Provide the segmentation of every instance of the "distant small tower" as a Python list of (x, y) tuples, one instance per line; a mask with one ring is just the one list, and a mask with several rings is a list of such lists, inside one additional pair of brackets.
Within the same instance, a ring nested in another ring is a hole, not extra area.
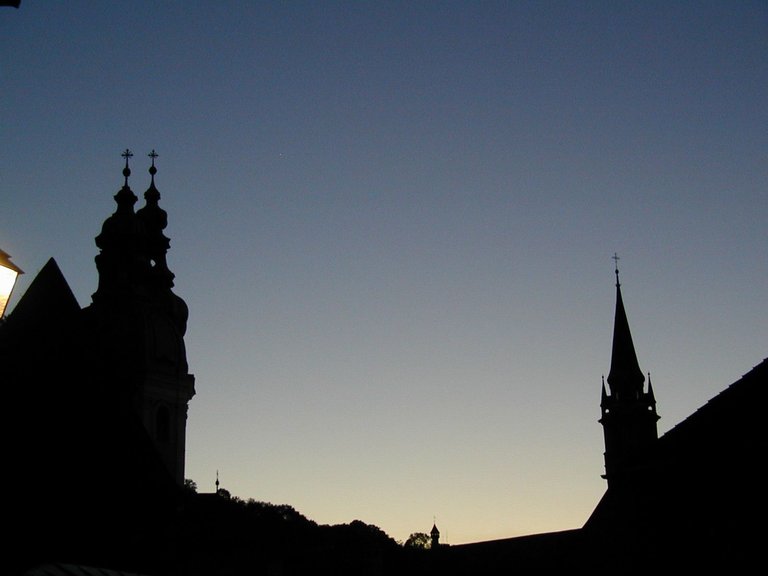
[(430, 533), (431, 539), (431, 549), (435, 550), (440, 546), (439, 541), (440, 537), (440, 533), (437, 527), (435, 522), (433, 522), (433, 526)]
[[(622, 298), (618, 267), (616, 265), (616, 303), (610, 372), (607, 379), (609, 388), (608, 392), (603, 379), (601, 398), (601, 418), (599, 422), (603, 425), (605, 444), (605, 477), (609, 487), (620, 485), (628, 479), (637, 477), (658, 437), (656, 403), (649, 375), (648, 390), (644, 389), (645, 378), (639, 366)], [(613, 257), (618, 262), (618, 255)]]

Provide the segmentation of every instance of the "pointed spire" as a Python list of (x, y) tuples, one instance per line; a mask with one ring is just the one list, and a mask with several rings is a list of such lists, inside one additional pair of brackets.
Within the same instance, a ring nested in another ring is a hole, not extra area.
[[(599, 421), (603, 427), (605, 439), (605, 478), (608, 482), (609, 488), (623, 485), (645, 465), (648, 452), (658, 437), (656, 426), (658, 418), (649, 374), (649, 392), (644, 392), (645, 377), (640, 370), (623, 302), (618, 267), (616, 265), (616, 303), (610, 372), (607, 378), (611, 394), (607, 394), (603, 380), (601, 407), (602, 416)], [(619, 258), (615, 253), (613, 259), (617, 264)]]
[[(618, 265), (615, 270), (616, 278), (616, 303), (611, 362), (611, 367), (607, 379), (612, 393), (619, 399), (637, 397), (642, 393), (645, 379), (639, 366), (628, 322), (623, 302), (619, 277)], [(614, 261), (618, 262), (618, 256), (614, 255)]]

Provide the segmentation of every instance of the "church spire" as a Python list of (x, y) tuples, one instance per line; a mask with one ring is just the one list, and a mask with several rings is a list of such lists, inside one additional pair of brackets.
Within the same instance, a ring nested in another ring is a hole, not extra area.
[(613, 258), (616, 263), (615, 271), (616, 279), (616, 302), (611, 361), (611, 366), (607, 380), (613, 395), (619, 398), (637, 398), (642, 392), (645, 379), (639, 365), (636, 354), (623, 301), (619, 278), (618, 261), (619, 257), (615, 254)]
[[(604, 431), (605, 445), (605, 476), (610, 486), (623, 484), (640, 470), (648, 456), (648, 450), (654, 445), (657, 438), (657, 423), (656, 403), (649, 376), (648, 392), (644, 390), (645, 377), (640, 370), (621, 293), (618, 266), (616, 266), (616, 302), (610, 371), (607, 380), (609, 387), (608, 392), (603, 378), (601, 393), (601, 423)], [(618, 262), (618, 256), (614, 255), (614, 261)]]

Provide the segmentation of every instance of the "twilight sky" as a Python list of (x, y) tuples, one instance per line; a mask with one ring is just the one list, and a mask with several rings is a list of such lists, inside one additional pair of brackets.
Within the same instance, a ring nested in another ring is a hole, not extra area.
[(178, 293), (190, 306), (187, 352), (197, 389), (188, 413), (187, 476), (211, 492), (217, 471), (232, 495), (290, 505), (320, 524), (363, 520), (402, 540), (437, 523), (448, 544), (580, 527), (604, 491), (599, 401), (601, 376), (609, 370), (615, 292), (612, 255), (619, 252), (623, 294), (641, 368), (652, 373), (663, 433), (762, 360), (768, 348), (768, 2), (738, 2), (58, 2), (23, 0), (20, 10), (0, 7), (0, 245), (24, 271), (11, 307), (50, 256), (54, 256), (83, 307), (97, 287), (94, 238), (115, 207), (112, 197), (122, 185), (122, 149), (133, 149), (131, 188), (140, 197), (149, 184), (149, 151), (158, 151), (156, 183), (169, 216), (170, 262)]

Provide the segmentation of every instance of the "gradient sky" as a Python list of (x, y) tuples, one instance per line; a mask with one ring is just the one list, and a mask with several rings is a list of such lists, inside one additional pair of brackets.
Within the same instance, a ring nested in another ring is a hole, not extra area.
[(169, 265), (191, 312), (186, 346), (198, 393), (190, 403), (186, 475), (210, 492), (218, 469), (223, 486), (239, 497), (291, 505), (320, 524), (364, 520), (400, 540), (437, 522), (447, 544), (580, 527), (604, 491), (599, 401), (601, 376), (609, 370), (615, 292), (612, 254), (619, 252), (623, 294), (641, 368), (652, 375), (663, 433), (762, 360), (768, 347), (768, 4), (764, 2), (63, 2), (23, 0), (20, 10), (0, 7), (0, 245), (24, 271), (11, 307), (49, 257), (54, 256), (83, 307), (97, 287), (94, 238), (115, 207), (112, 197), (122, 185), (122, 149), (133, 149), (131, 187), (140, 196), (149, 184), (147, 152), (158, 151), (156, 182), (169, 217)]

